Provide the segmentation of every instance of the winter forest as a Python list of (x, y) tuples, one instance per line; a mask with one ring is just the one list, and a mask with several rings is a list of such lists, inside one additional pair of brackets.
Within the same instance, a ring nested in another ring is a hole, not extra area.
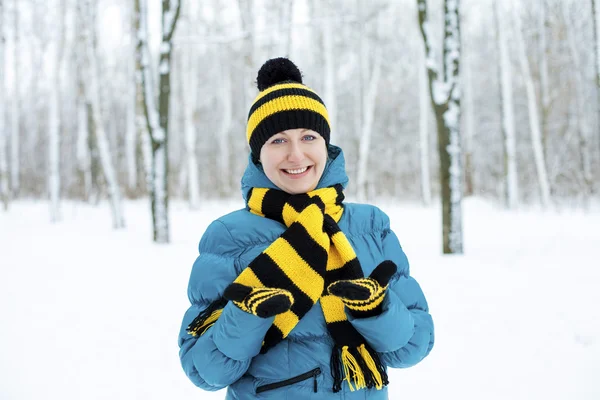
[(244, 207), (239, 182), (249, 160), (245, 125), (256, 90), (257, 69), (269, 58), (287, 56), (302, 69), (304, 82), (322, 96), (332, 122), (331, 143), (343, 148), (349, 180), (345, 201), (372, 203), (385, 211), (410, 263), (410, 273), (423, 288), (435, 326), (435, 345), (430, 355), (413, 368), (390, 370), (389, 399), (590, 400), (600, 399), (600, 312), (598, 227), (600, 223), (600, 0), (0, 0), (0, 396), (1, 400), (223, 399), (226, 391), (204, 392), (194, 386), (181, 369), (177, 339), (183, 315), (190, 304), (186, 290), (201, 236), (215, 218)]
[(248, 147), (243, 139), (248, 107), (257, 92), (254, 81), (258, 67), (269, 57), (287, 55), (301, 66), (306, 83), (322, 94), (332, 117), (332, 142), (345, 149), (351, 183), (347, 193), (362, 201), (377, 198), (428, 203), (447, 198), (448, 214), (458, 221), (451, 231), (460, 231), (460, 197), (477, 196), (512, 209), (526, 204), (547, 207), (586, 207), (600, 189), (600, 84), (597, 0), (538, 0), (525, 2), (504, 0), (423, 1), (259, 0), (156, 1), (72, 0), (1, 0), (0, 59), (0, 194), (4, 209), (24, 198), (49, 199), (49, 220), (61, 220), (61, 202), (66, 199), (95, 203), (108, 200), (115, 229), (126, 225), (122, 199), (150, 198), (155, 241), (168, 242), (168, 199), (182, 199), (194, 210), (206, 199), (239, 197), (239, 179), (247, 162)]

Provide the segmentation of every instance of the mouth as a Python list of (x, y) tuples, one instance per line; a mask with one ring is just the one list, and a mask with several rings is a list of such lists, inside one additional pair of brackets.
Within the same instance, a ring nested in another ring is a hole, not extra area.
[(306, 175), (311, 170), (313, 166), (309, 166), (305, 167), (292, 169), (281, 169), (281, 170), (284, 175), (293, 179), (300, 178)]

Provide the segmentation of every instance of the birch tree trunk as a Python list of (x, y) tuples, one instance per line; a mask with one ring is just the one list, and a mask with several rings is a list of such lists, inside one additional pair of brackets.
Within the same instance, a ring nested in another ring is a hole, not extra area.
[[(471, 57), (470, 55), (473, 50), (467, 42), (465, 35), (462, 38), (462, 51), (463, 63), (462, 74), (463, 76), (462, 81), (464, 88), (464, 101), (465, 105), (464, 110), (465, 129), (464, 140), (464, 158), (465, 162), (464, 173), (464, 180), (465, 184), (464, 193), (464, 197), (472, 196), (474, 192), (473, 174), (474, 174), (472, 162), (473, 154), (473, 140), (475, 129), (474, 115), (473, 84), (473, 76), (471, 70)], [(427, 79), (426, 74), (424, 79)]]
[(19, 57), (20, 53), (19, 22), (19, 12), (17, 0), (15, 0), (13, 5), (14, 9), (14, 18), (13, 22), (14, 36), (13, 57), (14, 91), (11, 100), (12, 109), (11, 112), (12, 116), (11, 121), (11, 181), (12, 197), (16, 198), (20, 190), (20, 103), (20, 72)]
[[(39, 139), (42, 134), (41, 120), (40, 116), (42, 107), (41, 95), (40, 82), (45, 81), (46, 74), (43, 71), (44, 61), (44, 57), (49, 39), (47, 34), (40, 32), (41, 30), (35, 33), (33, 40), (30, 40), (29, 54), (31, 55), (31, 69), (30, 85), (28, 91), (30, 94), (30, 99), (28, 105), (31, 111), (27, 118), (23, 121), (28, 134), (26, 144), (26, 154), (36, 154)], [(47, 3), (34, 7), (32, 14), (33, 20), (37, 21), (44, 20), (46, 13)], [(46, 160), (41, 161), (41, 157), (32, 162), (32, 169), (47, 169)]]
[(96, 9), (92, 3), (92, 0), (87, 0), (85, 7), (92, 14), (88, 20), (85, 36), (87, 40), (86, 52), (88, 69), (87, 84), (85, 88), (86, 96), (91, 107), (92, 118), (100, 162), (107, 187), (111, 207), (111, 211), (113, 222), (113, 228), (118, 229), (123, 228), (125, 225), (122, 209), (122, 198), (115, 171), (111, 158), (111, 154), (109, 142), (104, 124), (100, 96), (98, 63), (97, 59), (95, 42), (89, 29), (96, 26)]
[(66, 0), (60, 0), (59, 7), (55, 10), (59, 14), (57, 20), (59, 21), (56, 25), (56, 39), (50, 47), (54, 49), (53, 56), (53, 64), (50, 69), (50, 79), (51, 89), (49, 103), (49, 128), (48, 133), (49, 137), (48, 156), (49, 163), (48, 170), (48, 185), (50, 200), (50, 220), (54, 223), (61, 220), (60, 207), (60, 191), (61, 187), (60, 172), (60, 110), (59, 108), (61, 87), (60, 82), (62, 63), (64, 53)]
[(86, 200), (90, 198), (92, 191), (91, 156), (88, 144), (89, 142), (89, 130), (87, 109), (87, 105), (85, 97), (85, 89), (82, 87), (83, 83), (82, 79), (78, 84), (78, 95), (76, 109), (77, 107), (77, 159), (78, 165), (83, 181), (84, 186), (83, 191), (83, 195)]
[(256, 42), (254, 32), (255, 27), (254, 22), (255, 18), (254, 13), (253, 0), (238, 0), (238, 4), (241, 22), (242, 31), (244, 32), (244, 48), (244, 83), (243, 87), (245, 99), (244, 104), (251, 104), (254, 97), (255, 90), (254, 83), (255, 77), (254, 58), (256, 53)]
[(521, 17), (512, 2), (512, 15), (515, 22), (515, 36), (517, 47), (517, 53), (525, 83), (527, 95), (529, 114), (529, 126), (540, 191), (540, 200), (543, 207), (548, 207), (550, 203), (550, 188), (546, 166), (546, 162), (543, 149), (541, 126), (539, 118), (539, 111), (538, 100), (536, 96), (534, 83), (529, 62), (527, 55), (521, 25)]
[(135, 82), (136, 92), (135, 96), (136, 102), (135, 116), (136, 132), (141, 147), (142, 159), (145, 181), (145, 186), (148, 193), (151, 193), (152, 183), (152, 176), (151, 172), (152, 166), (152, 152), (148, 127), (146, 120), (144, 98), (144, 84), (142, 62), (139, 48), (141, 40), (147, 41), (148, 35), (147, 27), (142, 27), (141, 20), (140, 0), (134, 0), (134, 5), (133, 22), (136, 41), (135, 64)]
[[(127, 101), (126, 124), (126, 131), (125, 150), (127, 170), (127, 180), (129, 191), (134, 192), (138, 186), (137, 165), (137, 137), (136, 120), (137, 96), (136, 65), (135, 52), (136, 44), (135, 37), (138, 31), (134, 30), (135, 22), (131, 25), (131, 49), (127, 64), (129, 80), (127, 86)], [(132, 15), (136, 15), (132, 7), (129, 9)]]
[[(217, 162), (218, 166), (221, 195), (225, 196), (229, 194), (230, 188), (230, 142), (229, 138), (233, 116), (232, 80), (229, 62), (221, 53), (220, 66), (221, 76), (220, 81), (222, 110), (221, 125), (218, 131), (217, 143), (219, 152)], [(220, 49), (221, 52), (226, 50)]]
[(592, 15), (594, 35), (595, 63), (595, 67), (597, 95), (597, 124), (599, 134), (600, 132), (600, 7), (597, 3), (597, 0), (591, 0), (592, 6)]
[(4, 0), (0, 0), (0, 199), (2, 202), (4, 210), (8, 210), (9, 198), (9, 187), (8, 172), (6, 148), (5, 113), (5, 79), (4, 75), (5, 57), (5, 41), (4, 28), (5, 24), (4, 13)]
[(431, 180), (429, 162), (429, 120), (430, 102), (428, 94), (428, 81), (425, 52), (423, 48), (422, 53), (423, 57), (419, 75), (419, 83), (420, 87), (419, 92), (419, 110), (420, 118), (419, 127), (420, 131), (419, 142), (420, 157), (421, 177), (421, 193), (423, 204), (428, 207), (431, 203)]
[(376, 48), (374, 56), (374, 61), (373, 70), (369, 85), (364, 101), (363, 112), (364, 112), (363, 125), (361, 128), (361, 136), (359, 146), (357, 180), (358, 193), (357, 194), (359, 201), (365, 201), (367, 197), (367, 186), (368, 162), (375, 109), (377, 91), (381, 74), (381, 69), (382, 57), (380, 48)]
[(293, 0), (279, 0), (279, 11), (280, 13), (279, 18), (280, 30), (279, 28), (280, 35), (280, 39), (279, 52), (280, 56), (289, 56), (291, 48), (292, 42), (292, 16)]
[[(368, 64), (369, 56), (369, 42), (367, 36), (367, 28), (363, 22), (366, 18), (365, 3), (363, 0), (356, 0), (357, 25), (358, 35), (358, 55), (359, 57), (357, 65), (358, 71), (358, 78), (355, 83), (356, 85), (356, 93), (354, 101), (354, 115), (355, 119), (354, 123), (355, 129), (354, 136), (358, 145), (358, 153), (360, 153), (360, 141), (363, 134), (361, 129), (364, 125), (364, 99), (366, 95), (366, 86), (369, 76)], [(358, 184), (356, 187), (358, 199), (365, 196), (365, 188), (361, 188)], [(316, 11), (314, 15), (318, 15), (319, 9), (315, 7)], [(358, 183), (358, 166), (356, 174)]]
[(440, 180), (442, 200), (442, 222), (443, 254), (463, 254), (462, 215), (462, 180), (460, 130), (459, 124), (460, 118), (460, 84), (459, 77), (460, 55), (460, 0), (444, 0), (444, 11), (443, 68), (442, 79), (440, 75), (430, 41), (429, 23), (426, 0), (417, 0), (419, 15), (419, 26), (426, 48), (430, 95), (435, 112), (438, 135), (438, 149), (440, 160)]
[(183, 61), (184, 67), (180, 73), (183, 77), (180, 80), (182, 84), (182, 97), (184, 101), (185, 150), (187, 162), (187, 175), (188, 198), (190, 209), (197, 209), (199, 206), (199, 200), (200, 196), (199, 183), (198, 164), (196, 152), (197, 134), (197, 130), (195, 122), (195, 116), (198, 111), (197, 105), (198, 95), (198, 74), (195, 54), (191, 52), (187, 52), (183, 56)]
[(547, 139), (548, 134), (547, 130), (549, 109), (550, 105), (549, 76), (548, 69), (547, 46), (547, 31), (546, 27), (547, 19), (547, 9), (546, 0), (539, 0), (539, 50), (540, 63), (539, 61), (541, 108), (541, 123), (542, 145), (542, 151), (546, 157)]
[[(582, 190), (584, 196), (588, 201), (593, 189), (593, 182), (588, 142), (590, 136), (588, 127), (587, 112), (587, 103), (585, 100), (585, 93), (584, 82), (581, 71), (581, 64), (573, 31), (575, 25), (571, 24), (567, 24), (566, 31), (569, 50), (573, 65), (573, 72), (575, 80), (575, 102), (576, 108), (575, 113), (577, 120), (577, 127), (579, 143), (580, 163), (580, 168), (582, 172), (583, 181)], [(564, 4), (565, 18), (569, 17), (568, 7)]]
[(169, 110), (171, 57), (172, 47), (172, 38), (180, 12), (180, 0), (162, 0), (162, 36), (160, 48), (159, 75), (159, 88), (158, 105), (156, 105), (154, 90), (150, 73), (150, 56), (147, 39), (147, 5), (146, 0), (140, 0), (140, 33), (138, 37), (138, 57), (142, 66), (142, 81), (144, 89), (144, 107), (147, 125), (150, 136), (152, 151), (151, 185), (150, 192), (153, 227), (153, 240), (158, 243), (169, 243), (168, 198), (168, 159), (167, 155)]
[(92, 190), (91, 154), (89, 144), (88, 106), (85, 91), (85, 54), (87, 44), (85, 34), (87, 28), (85, 25), (85, 17), (82, 13), (82, 7), (76, 7), (76, 32), (77, 36), (75, 56), (77, 83), (76, 105), (77, 119), (77, 134), (76, 153), (78, 169), (83, 181), (83, 197), (89, 202)]
[[(325, 74), (324, 90), (325, 105), (326, 103), (331, 126), (330, 143), (335, 143), (332, 138), (336, 135), (337, 123), (336, 118), (337, 114), (336, 83), (336, 65), (334, 41), (333, 35), (334, 21), (325, 23), (322, 25), (323, 31), (323, 46), (324, 50), (323, 54)], [(328, 10), (332, 11), (330, 4), (328, 4)]]
[(518, 183), (516, 155), (516, 141), (513, 92), (512, 71), (509, 51), (508, 49), (505, 28), (505, 20), (503, 12), (500, 8), (498, 0), (494, 0), (494, 11), (496, 23), (498, 52), (500, 61), (499, 65), (502, 120), (502, 129), (504, 149), (505, 200), (506, 208), (513, 209), (518, 206)]

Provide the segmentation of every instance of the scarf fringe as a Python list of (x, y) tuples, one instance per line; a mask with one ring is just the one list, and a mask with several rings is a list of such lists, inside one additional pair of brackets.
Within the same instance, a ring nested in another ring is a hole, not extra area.
[(189, 325), (186, 330), (189, 335), (196, 336), (200, 336), (204, 334), (217, 320), (220, 316), (224, 307), (227, 303), (227, 300), (223, 298), (219, 298), (219, 299), (210, 304), (207, 308), (200, 313)]
[(347, 346), (335, 346), (332, 352), (330, 364), (331, 371), (334, 383), (332, 389), (334, 393), (340, 392), (343, 381), (347, 382), (351, 392), (365, 388), (374, 388), (380, 390), (389, 383), (387, 373), (383, 364), (377, 353), (369, 346), (365, 344), (361, 344), (358, 348), (350, 348)]

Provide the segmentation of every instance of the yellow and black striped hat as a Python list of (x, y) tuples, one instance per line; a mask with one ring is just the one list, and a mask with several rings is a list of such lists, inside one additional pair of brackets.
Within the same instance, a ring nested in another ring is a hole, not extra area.
[(273, 135), (289, 129), (305, 128), (310, 129), (320, 134), (328, 146), (330, 135), (330, 125), (328, 113), (324, 103), (317, 93), (302, 83), (302, 75), (296, 65), (286, 58), (275, 58), (269, 60), (260, 68), (257, 78), (257, 85), (260, 92), (255, 99), (248, 114), (247, 131), (247, 139), (253, 155), (258, 158), (263, 145)]

